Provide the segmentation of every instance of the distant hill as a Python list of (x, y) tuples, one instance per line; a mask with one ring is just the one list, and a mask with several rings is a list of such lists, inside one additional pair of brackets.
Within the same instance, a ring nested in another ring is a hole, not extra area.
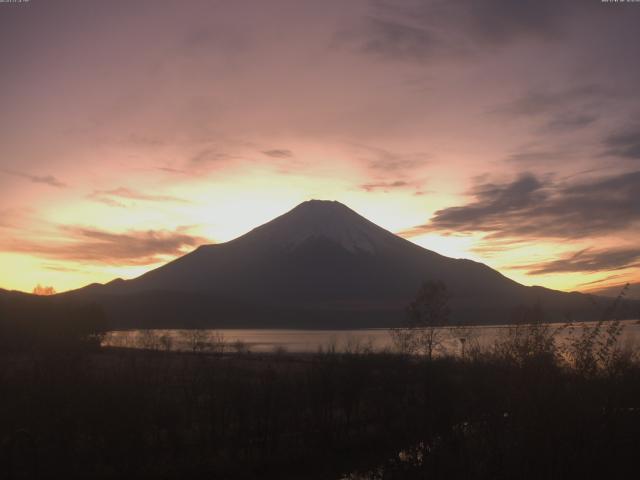
[(62, 295), (41, 296), (25, 293), (0, 289), (0, 351), (21, 351), (37, 349), (55, 349), (69, 351), (79, 348), (96, 348), (100, 343), (101, 334), (110, 327), (102, 309), (94, 302)]
[[(618, 284), (618, 285), (597, 289), (591, 291), (591, 293), (602, 296), (614, 297), (619, 295), (625, 286), (625, 284)], [(625, 298), (635, 300), (640, 300), (640, 283), (631, 283), (625, 291)]]
[(132, 280), (116, 280), (104, 285), (95, 284), (59, 296), (71, 299), (94, 300), (104, 307), (115, 327), (262, 327), (351, 328), (395, 325), (404, 320), (404, 309), (424, 280), (442, 280), (450, 289), (453, 320), (462, 323), (503, 323), (513, 321), (514, 310), (519, 306), (540, 303), (552, 320), (559, 320), (569, 313), (576, 319), (594, 319), (599, 313), (585, 295), (523, 286), (485, 265), (474, 261), (446, 257), (416, 245), (383, 229), (338, 202), (312, 200), (299, 205), (287, 213), (230, 242), (202, 246), (188, 254)]

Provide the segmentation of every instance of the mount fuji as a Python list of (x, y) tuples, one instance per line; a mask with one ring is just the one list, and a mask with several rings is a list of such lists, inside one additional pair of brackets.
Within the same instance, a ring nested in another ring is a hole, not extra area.
[(311, 200), (227, 243), (200, 246), (192, 252), (132, 280), (118, 279), (104, 285), (96, 284), (64, 294), (68, 298), (96, 301), (103, 306), (114, 327), (212, 327), (351, 328), (393, 326), (403, 321), (406, 306), (415, 295), (421, 283), (428, 280), (440, 280), (446, 284), (450, 293), (453, 320), (462, 323), (503, 323), (512, 321), (516, 307), (539, 303), (554, 320), (570, 313), (581, 319), (594, 316), (593, 308), (585, 295), (524, 286), (483, 264), (469, 260), (448, 258), (414, 244), (376, 225), (339, 202)]

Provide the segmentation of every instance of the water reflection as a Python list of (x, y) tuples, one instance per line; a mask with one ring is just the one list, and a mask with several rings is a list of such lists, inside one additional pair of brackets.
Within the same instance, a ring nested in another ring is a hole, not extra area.
[[(362, 352), (369, 351), (378, 352), (395, 349), (389, 329), (332, 330), (253, 329), (185, 330), (174, 329), (170, 330), (139, 330), (111, 331), (104, 339), (103, 346), (107, 346), (156, 350), (224, 353), (228, 352), (283, 353), (314, 353), (320, 350), (342, 352)], [(497, 341), (513, 334), (513, 326), (478, 326), (459, 328), (439, 328), (441, 342), (437, 353), (459, 355), (473, 348), (486, 348), (491, 346)], [(624, 348), (633, 346), (640, 337), (640, 324), (635, 320), (626, 320), (621, 322), (623, 328), (619, 339), (620, 345)], [(557, 331), (555, 337), (557, 342), (562, 343), (586, 326), (593, 326), (592, 322), (568, 326), (552, 325)]]

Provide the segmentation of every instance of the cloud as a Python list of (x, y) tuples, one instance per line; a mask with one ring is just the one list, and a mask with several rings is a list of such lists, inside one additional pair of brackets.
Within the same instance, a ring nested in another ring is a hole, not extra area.
[(386, 174), (393, 173), (398, 175), (402, 175), (424, 166), (430, 161), (431, 155), (423, 152), (403, 153), (393, 152), (385, 149), (359, 144), (351, 145), (356, 148), (359, 159), (365, 163), (367, 167), (377, 173), (382, 173)]
[(640, 129), (636, 130), (621, 133), (610, 134), (604, 141), (604, 144), (607, 149), (608, 154), (630, 159), (640, 160)]
[(360, 48), (363, 52), (395, 59), (408, 60), (424, 60), (429, 58), (439, 51), (443, 46), (439, 38), (427, 28), (420, 26), (414, 26), (398, 21), (386, 20), (378, 18), (371, 18), (367, 27), (366, 36)]
[(599, 118), (597, 114), (569, 112), (563, 112), (552, 117), (541, 129), (544, 132), (560, 132), (576, 130), (583, 128), (595, 122)]
[(497, 113), (509, 114), (516, 116), (527, 116), (538, 115), (556, 111), (560, 108), (565, 108), (577, 104), (586, 104), (598, 100), (612, 97), (614, 94), (606, 89), (596, 84), (584, 84), (564, 89), (549, 90), (551, 89), (533, 89), (511, 101), (498, 106), (492, 112)]
[(578, 284), (579, 287), (583, 287), (593, 285), (597, 285), (602, 283), (609, 282), (614, 279), (618, 279), (623, 278), (626, 276), (623, 274), (612, 274), (614, 275), (609, 275), (603, 278), (599, 278), (599, 279), (586, 282)]
[(89, 227), (68, 226), (59, 228), (59, 235), (51, 240), (5, 239), (0, 245), (0, 250), (28, 254), (46, 258), (92, 264), (103, 264), (124, 266), (131, 265), (148, 265), (157, 263), (169, 257), (174, 257), (184, 254), (185, 250), (209, 242), (204, 238), (188, 234), (185, 228), (179, 228), (174, 231), (162, 230), (130, 230), (119, 234)]
[(78, 273), (76, 272), (88, 273), (84, 270), (61, 265), (49, 264), (43, 264), (42, 267), (43, 268), (47, 270), (59, 272), (70, 273)]
[(177, 197), (168, 195), (159, 195), (147, 194), (123, 187), (109, 190), (95, 190), (87, 196), (87, 198), (116, 207), (124, 207), (127, 205), (115, 199), (125, 199), (158, 202), (166, 202), (189, 203), (187, 200)]
[(0, 228), (20, 228), (29, 221), (29, 217), (33, 214), (33, 207), (20, 207), (14, 208), (8, 208), (0, 209)]
[(188, 176), (192, 174), (190, 172), (186, 170), (169, 167), (155, 167), (156, 170), (158, 170), (173, 174), (186, 175)]
[(368, 192), (371, 192), (377, 190), (381, 190), (388, 191), (389, 189), (404, 188), (412, 186), (409, 182), (398, 180), (397, 181), (389, 182), (369, 183), (360, 185), (360, 188)]
[(545, 41), (553, 41), (563, 38), (567, 18), (588, 12), (589, 7), (577, 1), (523, 0), (516, 2), (509, 0), (484, 0), (481, 4), (474, 0), (461, 0), (454, 2), (446, 0), (405, 0), (383, 1), (372, 1), (372, 12), (358, 31), (345, 34), (345, 38), (363, 52), (392, 60), (428, 61), (438, 56), (465, 55), (486, 52), (491, 49), (502, 48), (523, 39), (533, 38)]
[(141, 134), (135, 133), (131, 133), (123, 139), (121, 143), (140, 147), (151, 147), (153, 148), (162, 146), (166, 143), (159, 138), (152, 136)]
[(560, 89), (533, 89), (515, 99), (497, 106), (488, 113), (503, 115), (517, 118), (534, 119), (542, 122), (538, 130), (542, 134), (570, 132), (584, 128), (596, 122), (599, 118), (606, 103), (616, 99), (618, 94), (597, 84), (591, 83)]
[(189, 160), (191, 164), (199, 165), (207, 163), (213, 163), (226, 160), (232, 159), (233, 157), (226, 153), (218, 151), (213, 148), (205, 148), (198, 151), (193, 155), (191, 156)]
[(219, 170), (225, 168), (230, 162), (246, 159), (239, 154), (233, 153), (244, 145), (234, 144), (220, 140), (227, 148), (222, 148), (218, 146), (197, 147), (182, 161), (153, 167), (158, 170), (173, 174), (182, 175), (189, 177), (202, 175), (213, 170)]
[(628, 249), (617, 249), (598, 251), (593, 251), (590, 249), (585, 249), (567, 257), (551, 261), (534, 264), (515, 266), (510, 268), (527, 270), (527, 274), (532, 275), (540, 275), (552, 273), (579, 272), (586, 272), (591, 273), (601, 271), (605, 271), (620, 270), (637, 266), (640, 261), (640, 249), (636, 248)]
[(563, 152), (533, 150), (533, 151), (516, 152), (508, 156), (506, 160), (507, 162), (511, 162), (523, 164), (538, 164), (553, 161), (557, 161), (559, 157), (565, 156)]
[(532, 174), (524, 174), (511, 182), (497, 184), (491, 183), (478, 184), (469, 193), (475, 199), (466, 205), (447, 208), (435, 212), (429, 223), (412, 228), (413, 235), (430, 231), (449, 232), (487, 232), (489, 238), (581, 238), (619, 232), (626, 229), (637, 227), (640, 222), (640, 170), (602, 178), (597, 178), (575, 183), (554, 182), (549, 179), (541, 179)]
[(29, 174), (22, 172), (13, 170), (5, 169), (0, 169), (4, 173), (10, 175), (27, 179), (34, 183), (46, 184), (47, 185), (58, 188), (66, 188), (67, 185), (55, 177), (51, 175), (47, 175), (41, 176)]
[(293, 156), (293, 152), (291, 150), (285, 149), (273, 149), (269, 150), (266, 150), (262, 151), (263, 154), (273, 158), (290, 158)]
[[(419, 190), (425, 181), (416, 179), (416, 171), (427, 164), (431, 158), (430, 154), (420, 152), (404, 153), (393, 152), (385, 149), (359, 144), (349, 145), (356, 150), (354, 155), (368, 170), (367, 180), (358, 187), (367, 192), (372, 192), (378, 190), (388, 191), (394, 189), (413, 188), (418, 195), (425, 193)], [(395, 180), (387, 180), (391, 177)]]

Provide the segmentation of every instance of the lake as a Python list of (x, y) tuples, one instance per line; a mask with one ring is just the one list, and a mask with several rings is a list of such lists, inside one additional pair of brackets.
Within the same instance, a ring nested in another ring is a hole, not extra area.
[[(389, 329), (329, 330), (261, 329), (176, 330), (126, 330), (109, 332), (103, 342), (103, 346), (182, 351), (196, 350), (201, 351), (214, 350), (223, 343), (226, 351), (249, 351), (257, 353), (286, 352), (297, 353), (314, 353), (320, 350), (359, 351), (366, 349), (381, 351), (394, 348)], [(459, 354), (462, 348), (461, 337), (467, 346), (489, 347), (496, 341), (509, 335), (513, 330), (514, 326), (505, 326), (477, 326), (458, 328), (439, 328), (438, 333), (441, 340), (440, 353)], [(634, 347), (640, 338), (640, 325), (637, 320), (621, 321), (623, 329), (618, 342), (624, 347)], [(559, 324), (548, 325), (552, 329), (557, 329), (556, 337), (558, 342), (563, 342), (570, 338), (572, 329), (574, 336), (579, 334), (582, 327), (594, 325), (590, 323), (578, 323), (566, 328)]]

